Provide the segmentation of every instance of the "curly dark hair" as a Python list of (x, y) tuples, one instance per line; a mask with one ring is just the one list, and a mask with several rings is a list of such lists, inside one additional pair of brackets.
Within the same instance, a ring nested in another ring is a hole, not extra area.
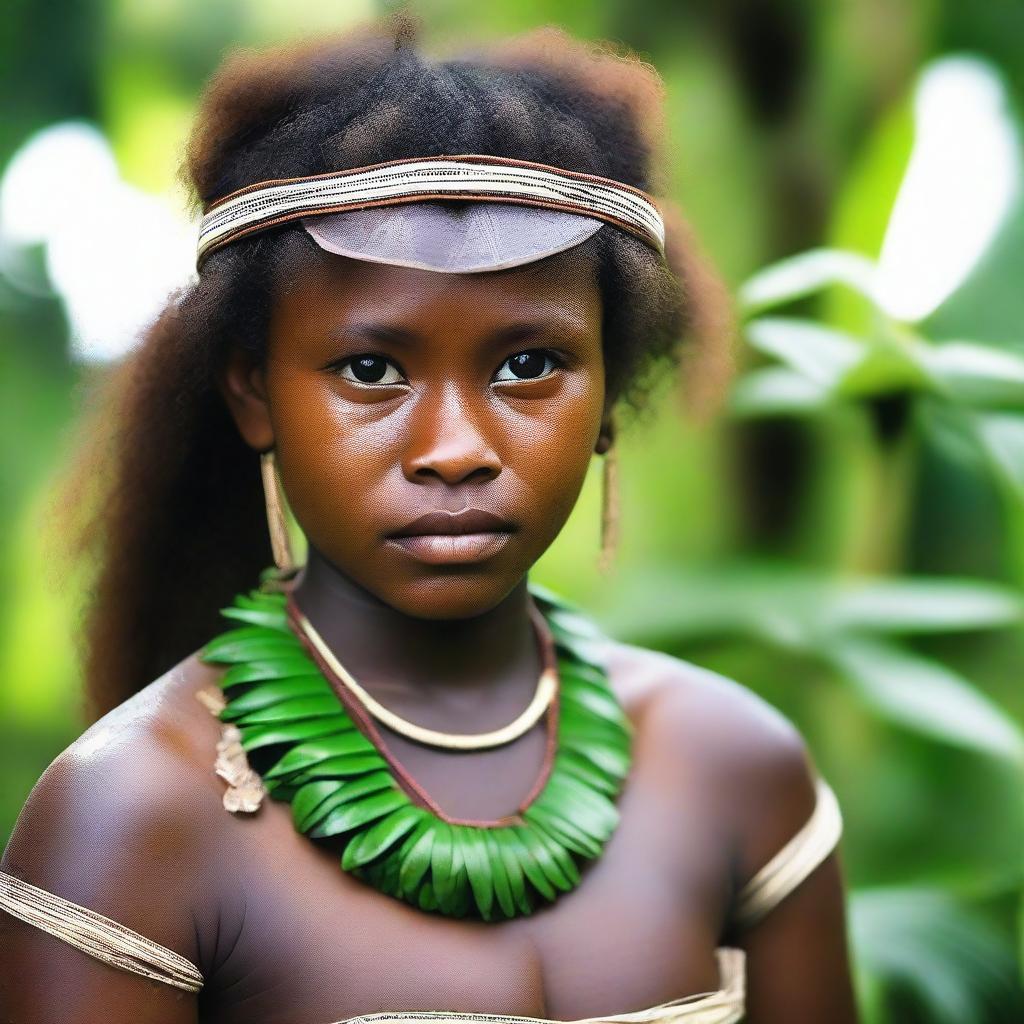
[[(229, 346), (241, 345), (262, 356), (274, 299), (320, 251), (301, 227), (292, 224), (255, 234), (211, 254), (196, 282), (176, 293), (96, 398), (61, 506), (82, 520), (73, 549), (92, 572), (83, 634), (85, 688), (90, 715), (105, 713), (196, 649), (219, 629), (218, 610), (271, 563), (258, 461), (238, 434), (215, 383)], [(340, 34), (264, 51), (236, 50), (218, 68), (202, 96), (182, 172), (197, 207), (256, 181), (313, 174), (400, 158), (476, 152), (529, 160), (609, 177), (657, 194), (664, 84), (652, 66), (611, 46), (578, 41), (552, 25), (442, 59), (422, 54), (419, 19), (400, 12)], [(658, 367), (678, 363), (684, 338), (723, 339), (724, 289), (699, 255), (686, 223), (670, 205), (663, 203), (669, 244), (665, 260), (626, 231), (607, 228), (580, 245), (581, 255), (594, 260), (603, 301), (603, 339), (608, 393), (619, 406), (636, 415), (644, 406)], [(704, 384), (728, 361), (706, 344), (699, 362), (686, 361)]]

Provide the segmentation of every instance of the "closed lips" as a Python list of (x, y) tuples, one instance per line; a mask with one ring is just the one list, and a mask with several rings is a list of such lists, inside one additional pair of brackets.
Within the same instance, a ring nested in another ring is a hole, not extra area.
[(512, 532), (515, 528), (513, 524), (491, 513), (478, 509), (465, 509), (454, 514), (443, 510), (435, 510), (421, 516), (388, 536), (399, 537), (425, 535), (458, 535), (474, 533), (499, 532)]

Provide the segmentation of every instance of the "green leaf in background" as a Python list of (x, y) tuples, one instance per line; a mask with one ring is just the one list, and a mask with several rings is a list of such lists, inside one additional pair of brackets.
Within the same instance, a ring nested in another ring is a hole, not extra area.
[(901, 337), (897, 334), (882, 333), (873, 337), (862, 359), (845, 373), (837, 388), (838, 394), (847, 399), (869, 398), (901, 392), (927, 392), (933, 390), (934, 384), (912, 339)]
[(829, 630), (854, 630), (912, 634), (943, 633), (1014, 626), (1024, 624), (1024, 595), (1009, 587), (978, 580), (966, 579), (904, 577), (837, 581), (821, 615)]
[(898, 316), (926, 320), (928, 332), (937, 338), (964, 335), (998, 343), (1020, 337), (1024, 202), (1019, 114), (1008, 76), (993, 63), (974, 53), (952, 53), (935, 58), (920, 71), (914, 88), (915, 140), (907, 172), (896, 200), (880, 262)]
[(974, 425), (978, 438), (994, 469), (1019, 501), (1024, 501), (1024, 415), (987, 413), (974, 416)]
[(739, 290), (738, 297), (742, 310), (749, 315), (765, 309), (783, 305), (805, 297), (832, 285), (844, 285), (876, 303), (877, 283), (877, 270), (873, 261), (857, 253), (834, 249), (818, 248), (777, 262), (750, 277)]
[[(880, 114), (869, 133), (860, 140), (855, 159), (847, 172), (835, 198), (826, 242), (832, 248), (859, 253), (873, 260), (879, 256), (891, 217), (892, 207), (905, 175), (913, 145), (914, 131), (912, 97), (904, 95), (893, 99)], [(830, 288), (821, 297), (821, 320), (835, 327), (859, 333), (871, 330), (879, 315), (878, 308), (862, 294), (849, 288)]]
[[(910, 577), (841, 577), (769, 563), (751, 562), (719, 567), (713, 571), (666, 572), (652, 568), (641, 569), (622, 580), (616, 600), (603, 618), (609, 631), (633, 643), (657, 644), (667, 638), (743, 635), (782, 647), (813, 653), (826, 652), (838, 632), (867, 630), (891, 633), (929, 633), (1020, 626), (1024, 620), (1024, 595), (1003, 585), (978, 580)], [(638, 604), (640, 593), (649, 595), (650, 604)]]
[(836, 641), (823, 653), (854, 686), (869, 705), (892, 721), (941, 740), (1024, 765), (1024, 733), (1015, 721), (979, 690), (947, 667), (878, 639), (850, 636)]
[(1024, 356), (1007, 350), (974, 342), (960, 341), (950, 341), (922, 346), (921, 351), (930, 372), (950, 397), (967, 405), (993, 407), (1005, 406), (1012, 409), (1024, 410)]
[(808, 627), (818, 617), (829, 583), (822, 575), (801, 572), (783, 564), (752, 562), (718, 566), (712, 571), (675, 569), (671, 571), (645, 566), (622, 577), (613, 602), (602, 620), (608, 632), (629, 642), (655, 646), (672, 641), (738, 634), (752, 636), (786, 648), (806, 649), (813, 643)]
[(869, 337), (860, 338), (809, 320), (781, 317), (761, 317), (750, 322), (746, 329), (747, 340), (757, 350), (780, 360), (814, 386), (838, 397), (857, 398), (902, 391), (930, 391), (936, 386), (929, 372), (926, 356), (927, 346), (908, 333), (894, 330), (873, 332)]
[(907, 887), (854, 890), (850, 903), (850, 924), (863, 1009), (871, 1013), (867, 1022), (896, 1020), (885, 1012), (888, 992), (910, 999), (930, 1024), (1014, 1024), (1024, 1018), (1024, 995), (1014, 958), (998, 930), (940, 890)]
[(736, 380), (729, 395), (729, 412), (736, 417), (775, 416), (806, 416), (819, 411), (829, 403), (832, 397), (828, 388), (790, 369), (784, 367), (771, 366), (750, 371)]
[(1024, 271), (1024, 190), (990, 248), (960, 287), (919, 326), (929, 335), (937, 339), (968, 337), (1024, 354), (1022, 327), (1024, 323), (1024, 290), (1020, 286)]
[(745, 330), (747, 340), (756, 349), (785, 363), (792, 369), (815, 384), (830, 390), (838, 386), (846, 375), (866, 354), (865, 345), (860, 339), (809, 320), (781, 317), (761, 317), (748, 323)]

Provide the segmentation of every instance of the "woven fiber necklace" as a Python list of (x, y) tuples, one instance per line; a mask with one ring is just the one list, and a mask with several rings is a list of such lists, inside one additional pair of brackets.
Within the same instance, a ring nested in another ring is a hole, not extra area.
[(219, 681), (225, 700), (218, 717), (239, 729), (241, 748), (264, 762), (262, 782), (273, 799), (290, 802), (295, 828), (315, 840), (331, 838), (342, 843), (341, 868), (382, 892), (428, 912), (498, 921), (524, 915), (579, 885), (581, 865), (598, 857), (619, 822), (615, 800), (630, 769), (632, 729), (608, 682), (599, 652), (600, 632), (578, 609), (531, 581), (528, 590), (553, 639), (558, 673), (558, 693), (548, 710), (549, 754), (539, 780), (516, 814), (492, 822), (469, 823), (447, 817), (386, 752), (371, 718), (357, 701), (343, 700), (320, 667), (321, 659), (299, 627), (296, 608), (289, 594), (259, 589), (238, 596), (221, 614), (238, 625), (207, 643), (200, 656), (205, 663), (227, 666)]

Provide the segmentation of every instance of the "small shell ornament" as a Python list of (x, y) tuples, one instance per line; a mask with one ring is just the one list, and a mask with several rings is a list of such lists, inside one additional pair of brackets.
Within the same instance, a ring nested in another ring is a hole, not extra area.
[[(241, 732), (234, 724), (223, 724), (221, 731), (221, 737), (216, 745), (217, 755), (214, 765), (214, 772), (229, 784), (223, 796), (223, 805), (230, 813), (253, 813), (259, 809), (266, 791), (260, 775), (251, 769), (245, 752), (241, 745)], [(219, 688), (211, 688), (196, 691), (196, 697), (215, 717), (227, 705)]]

